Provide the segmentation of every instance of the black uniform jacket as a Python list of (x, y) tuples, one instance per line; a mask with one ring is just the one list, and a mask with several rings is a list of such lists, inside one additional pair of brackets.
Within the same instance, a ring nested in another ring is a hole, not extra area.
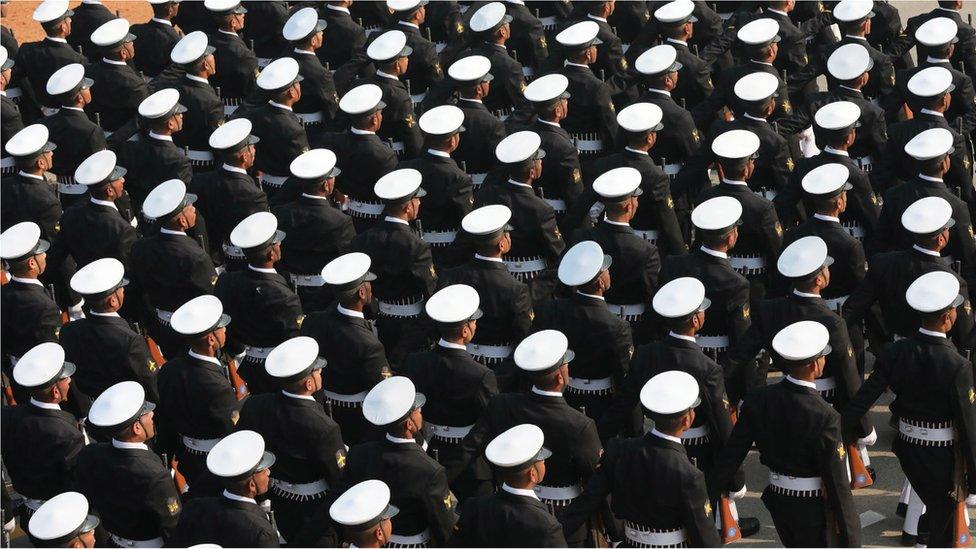
[(18, 493), (30, 499), (49, 499), (72, 488), (74, 466), (79, 453), (85, 446), (84, 437), (78, 427), (78, 420), (69, 412), (42, 408), (30, 402), (23, 402), (13, 407), (4, 407), (4, 420), (0, 426), (4, 451), (4, 464)]
[(566, 547), (567, 542), (564, 537), (561, 525), (538, 498), (512, 493), (503, 488), (494, 494), (466, 499), (459, 507), (460, 517), (449, 545), (459, 547)]
[(234, 500), (222, 495), (217, 497), (199, 498), (191, 499), (181, 514), (176, 534), (171, 543), (173, 547), (186, 547), (202, 543), (214, 543), (224, 547), (279, 547), (278, 535), (271, 523), (267, 514), (255, 503)]

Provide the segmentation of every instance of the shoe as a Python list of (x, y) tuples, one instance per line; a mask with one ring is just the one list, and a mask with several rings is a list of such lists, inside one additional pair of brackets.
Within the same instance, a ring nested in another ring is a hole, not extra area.
[(871, 478), (873, 483), (877, 481), (877, 473), (875, 469), (871, 466), (866, 466), (866, 468)]
[(761, 525), (759, 519), (754, 517), (739, 517), (738, 523), (741, 535), (744, 539), (752, 536), (759, 532)]
[(915, 547), (917, 540), (917, 536), (908, 533), (903, 531), (901, 538), (901, 545), (905, 547)]
[(907, 513), (908, 503), (898, 503), (895, 514), (899, 517), (904, 518)]

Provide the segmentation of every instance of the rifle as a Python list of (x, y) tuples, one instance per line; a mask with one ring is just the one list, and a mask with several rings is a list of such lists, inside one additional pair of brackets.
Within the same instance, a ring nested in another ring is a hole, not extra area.
[(239, 374), (236, 359), (232, 356), (228, 356), (225, 362), (228, 377), (231, 382), (238, 400), (242, 400), (250, 394), (246, 383)]
[(719, 497), (719, 515), (721, 526), (721, 540), (723, 544), (729, 544), (742, 538), (738, 523), (732, 512), (732, 503), (728, 495)]
[(873, 485), (873, 480), (861, 456), (857, 442), (848, 445), (847, 450), (847, 454), (851, 480), (851, 489), (856, 489), (865, 488)]
[(955, 506), (953, 520), (953, 543), (952, 547), (956, 548), (969, 547), (971, 544), (971, 538), (968, 526), (968, 517), (966, 505), (966, 500), (967, 494), (965, 476), (965, 464), (958, 443), (954, 447), (954, 469), (953, 474), (954, 488), (951, 494), (955, 502)]
[(183, 494), (188, 490), (188, 486), (184, 476), (178, 471), (178, 460), (174, 457), (173, 459), (169, 459), (168, 454), (162, 453), (162, 459), (164, 464), (170, 472), (170, 475), (174, 482), (176, 488), (179, 494)]
[[(47, 289), (50, 298), (57, 304), (56, 292), (54, 284), (48, 284)], [(62, 325), (64, 325), (71, 321), (67, 311), (61, 310), (61, 319)]]
[[(4, 527), (2, 536), (2, 544), (0, 547), (8, 548), (11, 547), (11, 542), (10, 535), (6, 528)], [(5, 526), (7, 522), (6, 515), (6, 511), (0, 508), (0, 526), (4, 526)]]
[(159, 368), (167, 361), (166, 360), (158, 346), (151, 336), (141, 328), (138, 322), (132, 323), (135, 328), (135, 331), (143, 336), (149, 351), (151, 358)]

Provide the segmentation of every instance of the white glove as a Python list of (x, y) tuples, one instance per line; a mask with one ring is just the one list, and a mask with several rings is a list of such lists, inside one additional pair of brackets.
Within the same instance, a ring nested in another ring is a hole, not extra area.
[(7, 522), (8, 523), (3, 524), (3, 531), (9, 534), (13, 533), (16, 527), (16, 521), (13, 517), (12, 519)]
[(969, 494), (966, 499), (966, 504), (968, 507), (972, 507), (976, 506), (976, 494)]
[(70, 321), (79, 320), (77, 319), (85, 318), (82, 308), (85, 302), (84, 300), (80, 300), (77, 304), (73, 305), (68, 308), (68, 314)]
[(873, 446), (877, 441), (877, 434), (875, 429), (872, 429), (871, 433), (867, 436), (863, 438), (858, 439), (857, 444), (862, 447), (867, 446)]
[(741, 499), (746, 496), (747, 488), (745, 484), (739, 491), (729, 494), (730, 498), (734, 501)]

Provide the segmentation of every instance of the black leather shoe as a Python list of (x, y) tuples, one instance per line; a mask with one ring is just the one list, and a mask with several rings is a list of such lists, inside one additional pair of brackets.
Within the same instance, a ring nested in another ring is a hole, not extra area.
[(759, 532), (761, 525), (759, 519), (754, 517), (740, 517), (738, 521), (740, 531), (743, 538), (747, 538), (752, 536)]
[(908, 504), (906, 503), (898, 503), (895, 514), (899, 517), (900, 517), (904, 518), (907, 513)]
[(908, 533), (903, 531), (901, 538), (901, 545), (905, 547), (915, 547), (917, 540), (917, 536)]

